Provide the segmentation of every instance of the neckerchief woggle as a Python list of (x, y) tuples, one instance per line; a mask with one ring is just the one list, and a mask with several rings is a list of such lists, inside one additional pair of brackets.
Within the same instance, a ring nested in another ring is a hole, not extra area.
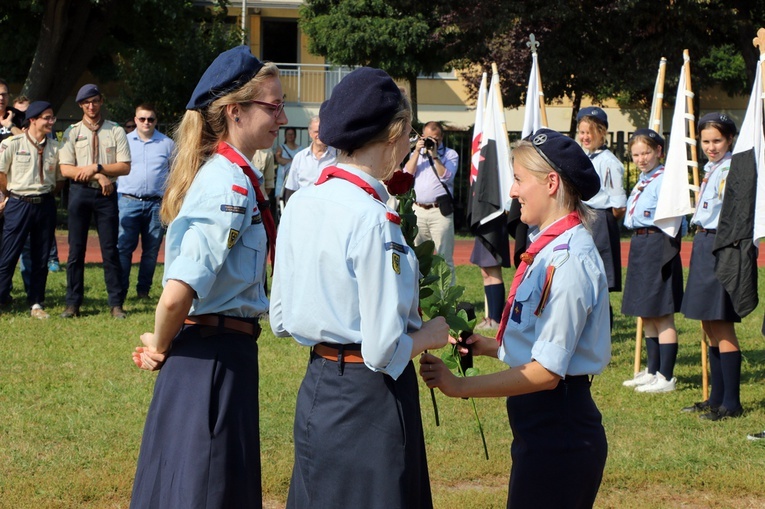
[(258, 179), (249, 163), (235, 150), (231, 146), (225, 142), (221, 141), (218, 145), (216, 152), (241, 168), (250, 181), (255, 191), (258, 208), (263, 218), (263, 223), (266, 231), (270, 255), (271, 264), (273, 273), (275, 258), (276, 226), (268, 204), (268, 200), (264, 196), (260, 188)]

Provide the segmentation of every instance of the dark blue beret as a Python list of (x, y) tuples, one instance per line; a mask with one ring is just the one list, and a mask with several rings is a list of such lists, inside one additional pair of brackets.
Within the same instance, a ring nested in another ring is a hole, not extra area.
[(32, 102), (24, 113), (25, 119), (30, 119), (38, 117), (47, 109), (52, 109), (52, 105), (46, 101), (36, 101)]
[(590, 117), (605, 125), (606, 128), (608, 128), (608, 119), (607, 115), (604, 110), (595, 106), (580, 109), (576, 119), (578, 124), (584, 117)]
[(631, 139), (637, 136), (645, 136), (652, 139), (657, 143), (664, 149), (665, 145), (665, 140), (658, 133), (651, 129), (647, 128), (640, 128), (634, 132)]
[(78, 92), (76, 96), (76, 102), (79, 103), (92, 97), (102, 95), (97, 85), (93, 84), (86, 84), (81, 87)]
[(223, 52), (214, 60), (204, 73), (193, 92), (190, 100), (186, 106), (187, 111), (204, 108), (216, 99), (240, 88), (252, 79), (263, 66), (262, 62), (253, 56), (248, 46), (242, 45)]
[(724, 135), (730, 134), (735, 135), (737, 132), (737, 128), (735, 122), (730, 117), (725, 114), (721, 114), (717, 112), (709, 113), (701, 117), (698, 124), (698, 129), (699, 133), (707, 123), (716, 123), (721, 125), (728, 131)]
[(402, 95), (400, 90), (391, 77), (383, 70), (367, 67), (360, 67), (351, 72), (333, 89), (331, 97), (320, 106), (320, 114), (319, 137), (323, 143), (349, 153), (362, 146), (373, 137), (385, 129), (398, 111)]
[(545, 128), (540, 128), (526, 139), (531, 142), (534, 148), (547, 163), (581, 194), (583, 201), (591, 199), (601, 188), (600, 178), (596, 172), (590, 159), (579, 145), (572, 139), (556, 131)]

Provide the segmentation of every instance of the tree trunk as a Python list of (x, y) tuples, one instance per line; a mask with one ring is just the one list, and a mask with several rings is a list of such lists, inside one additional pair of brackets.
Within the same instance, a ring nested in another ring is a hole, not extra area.
[(570, 121), (569, 134), (570, 138), (576, 139), (577, 125), (576, 118), (581, 108), (581, 94), (576, 91), (572, 91), (572, 112)]
[(412, 108), (412, 124), (419, 124), (418, 113), (418, 106), (417, 83), (417, 75), (407, 77), (410, 87), (410, 100)]
[(54, 111), (59, 109), (65, 100), (70, 94), (95, 54), (99, 45), (108, 33), (111, 19), (119, 3), (114, 0), (106, 0), (96, 4), (89, 0), (47, 0), (45, 7), (38, 43), (22, 93), (35, 100), (47, 100), (53, 105)]

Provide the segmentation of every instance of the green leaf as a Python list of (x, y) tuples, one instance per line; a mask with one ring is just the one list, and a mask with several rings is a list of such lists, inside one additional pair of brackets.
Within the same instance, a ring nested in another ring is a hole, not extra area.
[(449, 348), (447, 350), (442, 353), (441, 358), (446, 365), (450, 370), (456, 369), (458, 365), (458, 361), (454, 357)]
[(468, 368), (465, 372), (465, 376), (468, 377), (472, 376), (476, 376), (480, 374), (480, 372), (477, 368), (471, 367), (472, 368)]
[(465, 331), (470, 330), (468, 321), (464, 318), (458, 315), (452, 314), (445, 317), (446, 321), (450, 328), (456, 331)]

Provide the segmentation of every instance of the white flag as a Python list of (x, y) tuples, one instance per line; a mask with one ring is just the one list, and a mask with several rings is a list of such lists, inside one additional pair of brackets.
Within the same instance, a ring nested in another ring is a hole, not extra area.
[(532, 133), (537, 131), (540, 127), (548, 127), (542, 125), (540, 101), (541, 96), (539, 88), (539, 73), (537, 55), (535, 51), (532, 55), (532, 66), (530, 74), (526, 96), (526, 103), (524, 121), (521, 138), (524, 139)]
[(762, 54), (757, 66), (755, 79), (749, 102), (733, 153), (737, 154), (750, 150), (754, 152), (757, 174), (757, 189), (756, 193), (753, 238), (755, 246), (759, 244), (759, 240), (765, 237), (765, 170), (765, 140), (763, 136), (763, 94), (761, 65), (764, 59)]
[(487, 84), (487, 73), (483, 72), (476, 107), (476, 114), (472, 140), (471, 155), (470, 183), (471, 185), (475, 182), (477, 178), (480, 159), (480, 151), (483, 126), (483, 117), (486, 106)]

